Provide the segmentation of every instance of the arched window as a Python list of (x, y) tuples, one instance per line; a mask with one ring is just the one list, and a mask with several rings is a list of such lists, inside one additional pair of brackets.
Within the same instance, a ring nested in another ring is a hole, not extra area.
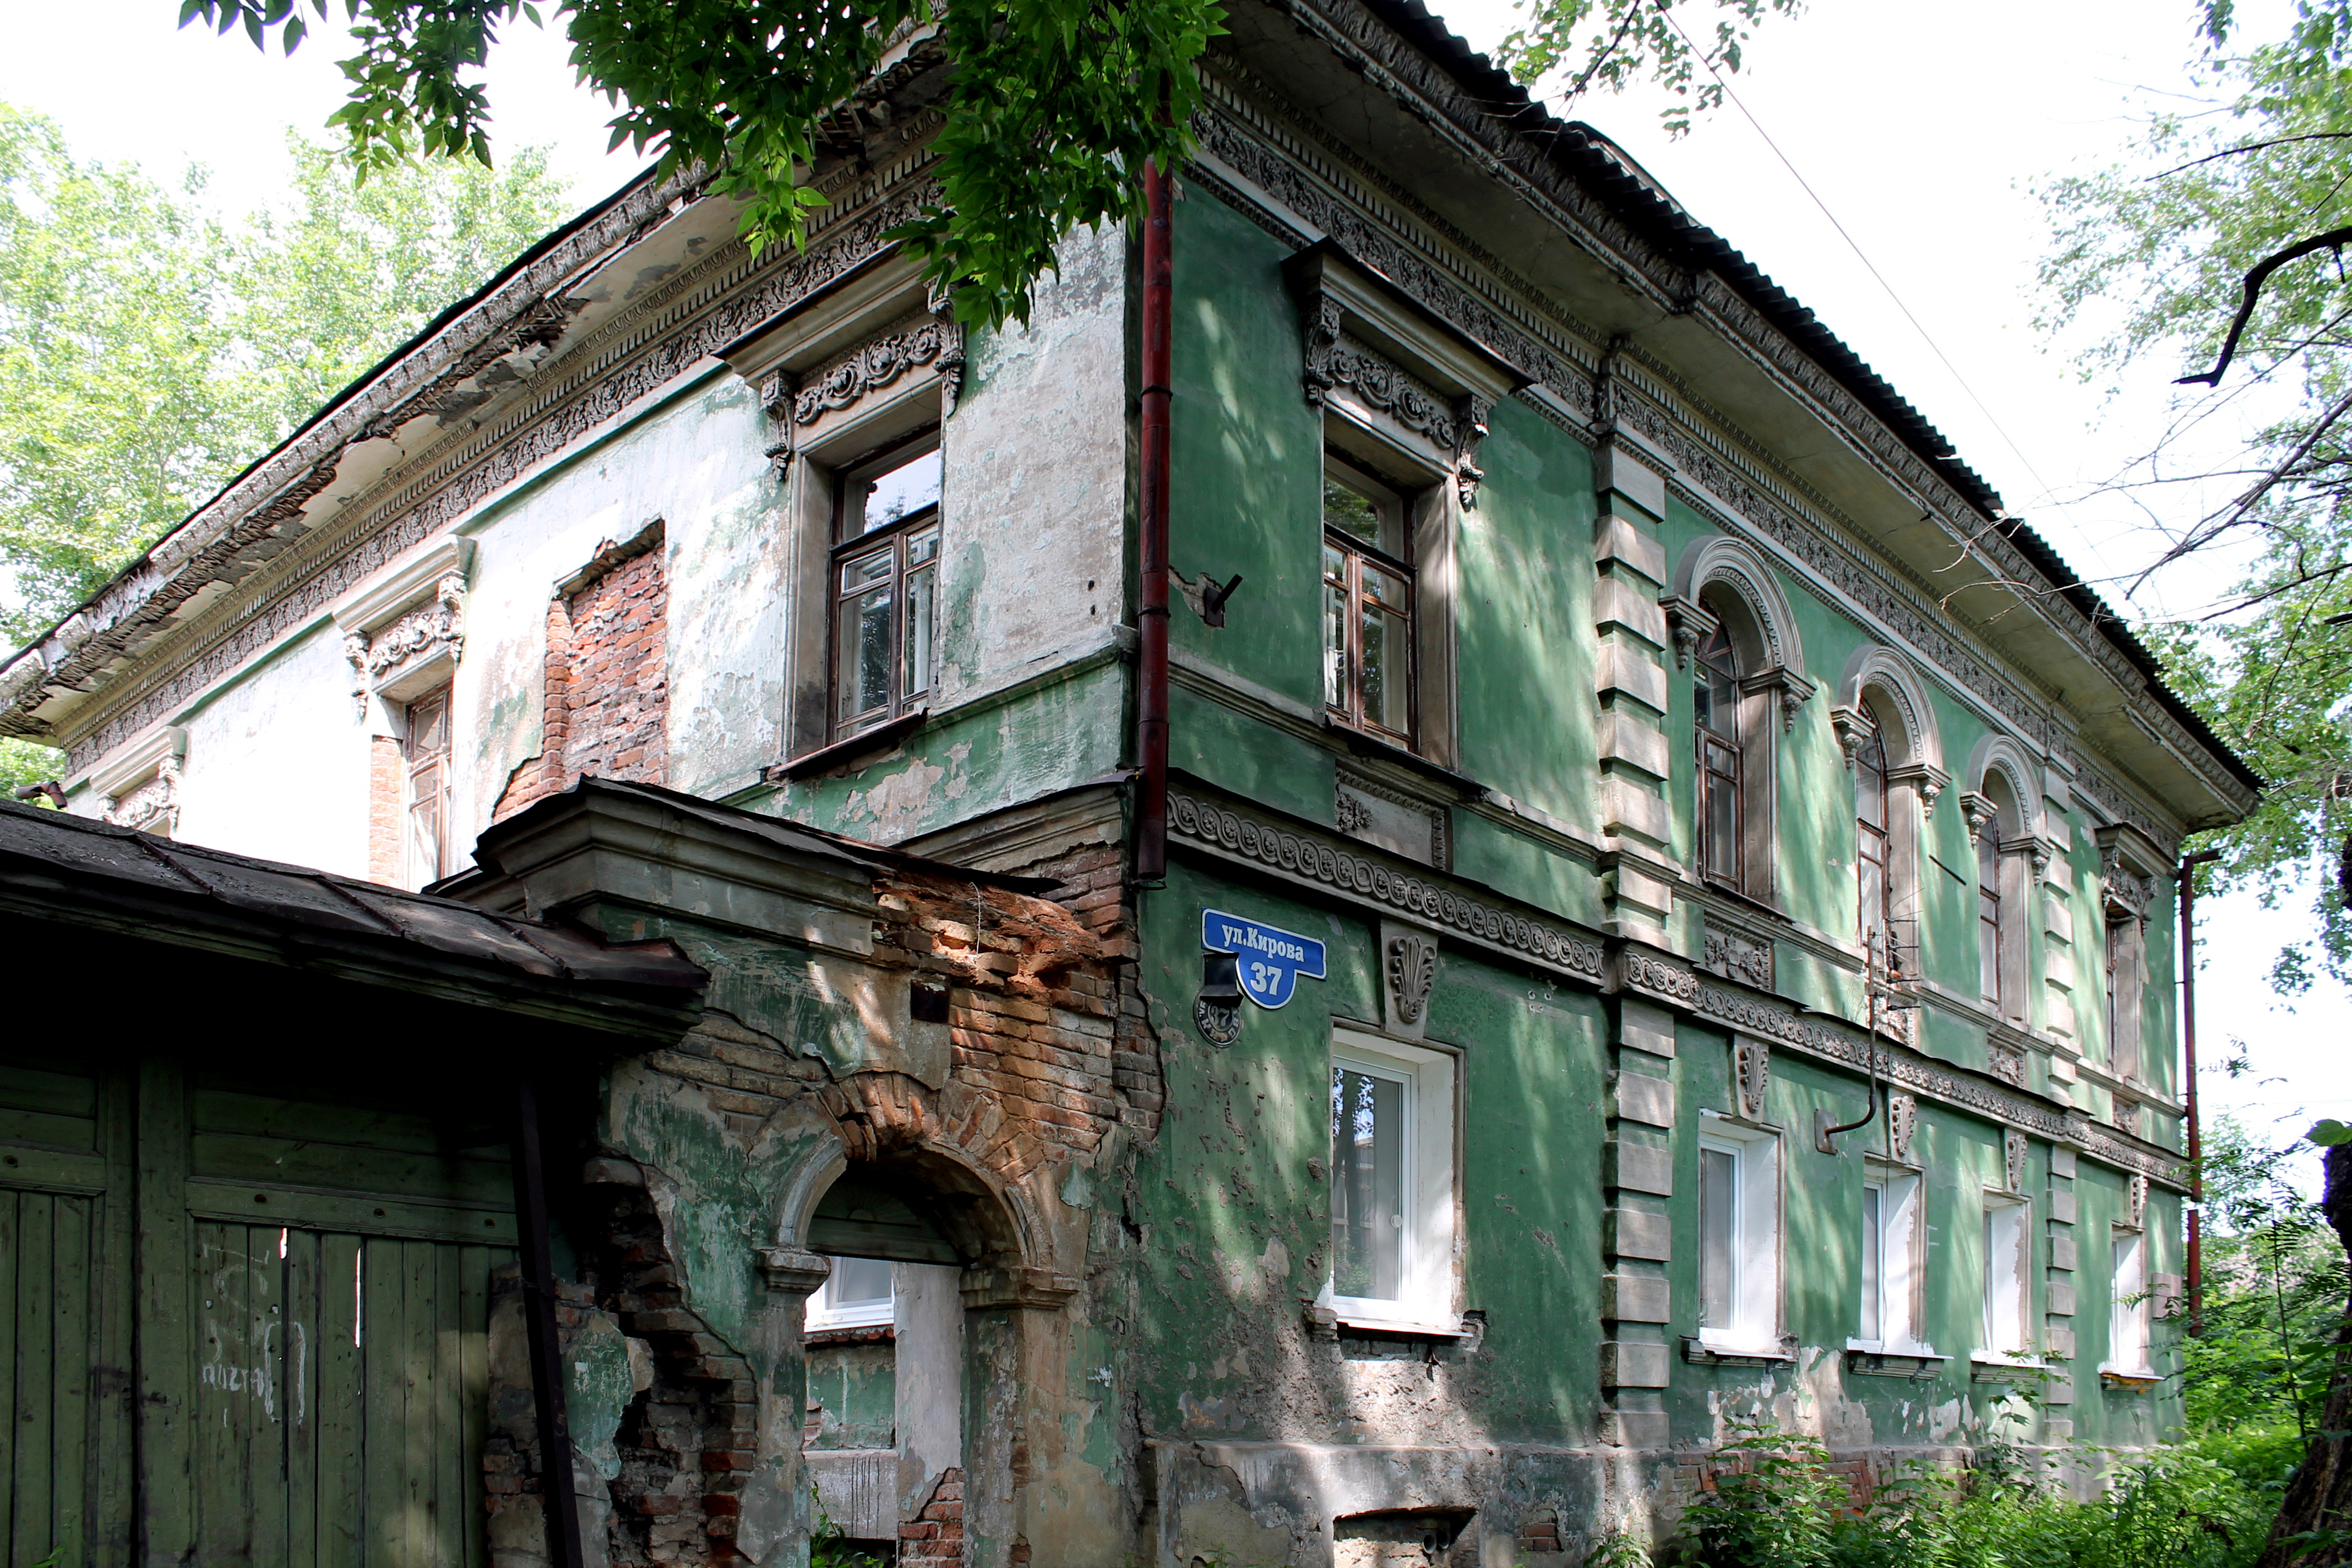
[(1971, 826), (1976, 837), (1978, 926), (1981, 999), (2001, 1016), (2021, 1026), (2027, 1018), (2025, 931), (2026, 904), (2032, 887), (2025, 868), (2031, 846), (2019, 796), (2002, 771), (1983, 773), (1979, 794), (1970, 802)]
[(2002, 914), (2000, 889), (2000, 859), (1996, 831), (1989, 826), (1978, 837), (1977, 900), (1981, 997), (1998, 1009), (2003, 999), (2000, 959)]
[(1891, 810), (1892, 792), (1888, 778), (1884, 731), (1874, 710), (1864, 709), (1872, 723), (1855, 755), (1856, 794), (1856, 855), (1858, 894), (1857, 938), (1875, 971), (1893, 978), (1901, 968), (1894, 933), (1895, 870)]
[(1775, 898), (1776, 743), (1791, 731), (1815, 684), (1804, 673), (1795, 621), (1774, 569), (1745, 542), (1720, 535), (1693, 542), (1676, 568), (1675, 591), (1660, 600), (1675, 648), (1676, 666), (1693, 680), (1696, 764), (1693, 868), (1707, 884), (1769, 906)]
[(1704, 876), (1738, 888), (1744, 883), (1742, 792), (1744, 774), (1738, 656), (1727, 628), (1719, 621), (1700, 647), (1693, 661), (1695, 719), (1697, 749), (1699, 866)]

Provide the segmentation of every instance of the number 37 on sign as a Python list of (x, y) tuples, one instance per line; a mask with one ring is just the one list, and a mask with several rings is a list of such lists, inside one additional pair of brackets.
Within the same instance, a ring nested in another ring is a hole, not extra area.
[(1211, 909), (1202, 910), (1202, 944), (1208, 952), (1236, 954), (1239, 982), (1245, 995), (1263, 1008), (1278, 1008), (1292, 998), (1299, 976), (1319, 980), (1326, 978), (1326, 944), (1314, 939)]

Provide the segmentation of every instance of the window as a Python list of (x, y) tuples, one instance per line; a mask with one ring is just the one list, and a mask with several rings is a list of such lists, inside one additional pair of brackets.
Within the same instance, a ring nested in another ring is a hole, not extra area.
[(1334, 719), (1410, 746), (1413, 731), (1415, 576), (1409, 562), (1409, 519), (1405, 495), (1334, 455), (1327, 455), (1323, 498), (1324, 540), (1324, 662), (1327, 707)]
[(2110, 919), (2105, 924), (2106, 1019), (2110, 1069), (2118, 1079), (2138, 1080), (2142, 1072), (2139, 1010), (2141, 1003), (2144, 943), (2143, 928), (2137, 918)]
[(895, 1296), (892, 1262), (881, 1259), (839, 1257), (833, 1258), (831, 1277), (807, 1300), (805, 1325), (811, 1332), (824, 1330), (891, 1325), (894, 1318)]
[(922, 708), (929, 693), (934, 668), (936, 598), (942, 464), (935, 430), (838, 476), (834, 559), (834, 724), (835, 736), (845, 737)]
[(1866, 1173), (1863, 1196), (1860, 1310), (1852, 1349), (1916, 1351), (1921, 1344), (1918, 1328), (1918, 1208), (1920, 1184), (1917, 1176), (1885, 1167), (1874, 1167)]
[(2109, 1360), (2100, 1369), (2127, 1374), (2151, 1375), (2148, 1307), (2144, 1233), (2120, 1230), (2114, 1233)]
[(2030, 1235), (2027, 1205), (1988, 1193), (1984, 1201), (1983, 1237), (1985, 1254), (1983, 1341), (1976, 1359), (1995, 1362), (2013, 1362), (2032, 1353), (2032, 1337), (2027, 1328)]
[(1710, 1349), (1778, 1354), (1779, 1236), (1778, 1139), (1736, 1127), (1708, 1112), (1709, 1130), (1702, 1135), (1699, 1152), (1699, 1200), (1700, 1342)]
[(445, 685), (407, 703), (401, 752), (404, 767), (407, 828), (407, 880), (412, 887), (425, 887), (452, 872), (450, 847), (450, 721), (451, 686)]
[(2000, 885), (2000, 869), (1997, 823), (1987, 823), (1978, 839), (1978, 925), (1980, 973), (1980, 995), (1985, 1002), (1998, 1008), (2003, 1001), (2002, 975), (2002, 915)]
[(1697, 747), (1699, 864), (1704, 876), (1738, 888), (1744, 881), (1742, 795), (1744, 777), (1738, 659), (1727, 628), (1719, 622), (1700, 646), (1695, 658), (1695, 715)]
[(1364, 1327), (1422, 1328), (1459, 1331), (1454, 1300), (1454, 1184), (1453, 1168), (1454, 1077), (1452, 1058), (1441, 1052), (1349, 1035), (1334, 1045), (1330, 1085), (1332, 1267), (1326, 1289), (1341, 1321)]
[(1893, 927), (1894, 870), (1890, 810), (1891, 795), (1883, 731), (1874, 716), (1868, 733), (1855, 753), (1858, 902), (1857, 939), (1877, 972), (1892, 979), (1899, 973), (1900, 964)]

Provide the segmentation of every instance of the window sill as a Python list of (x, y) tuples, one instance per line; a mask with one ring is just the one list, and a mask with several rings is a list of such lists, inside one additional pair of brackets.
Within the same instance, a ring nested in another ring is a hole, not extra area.
[(761, 782), (773, 784), (791, 781), (835, 769), (867, 753), (883, 752), (923, 725), (929, 716), (927, 710), (919, 710), (762, 770)]
[(2107, 1388), (2120, 1392), (2141, 1393), (2152, 1392), (2164, 1381), (2163, 1375), (2151, 1368), (2126, 1369), (2102, 1364), (2098, 1370), (2102, 1384)]
[(1970, 1381), (1980, 1383), (2007, 1383), (2025, 1381), (2023, 1374), (2043, 1373), (2048, 1370), (2041, 1358), (2019, 1357), (1978, 1350), (1970, 1357)]
[(1723, 1366), (1754, 1366), (1793, 1365), (1796, 1358), (1792, 1352), (1777, 1342), (1765, 1346), (1748, 1346), (1730, 1342), (1709, 1343), (1699, 1336), (1684, 1336), (1682, 1341), (1683, 1359), (1691, 1364)]
[(1334, 1341), (1339, 1334), (1371, 1334), (1399, 1338), (1459, 1340), (1472, 1337), (1475, 1330), (1459, 1316), (1442, 1316), (1428, 1319), (1386, 1316), (1358, 1309), (1318, 1304), (1307, 1308), (1306, 1320), (1311, 1338)]
[(1326, 712), (1322, 720), (1325, 734), (1341, 742), (1357, 755), (1390, 763), (1444, 783), (1454, 788), (1466, 800), (1477, 801), (1486, 795), (1486, 788), (1473, 779), (1402, 746), (1338, 721)]
[(895, 1326), (889, 1323), (867, 1325), (843, 1325), (813, 1327), (804, 1331), (803, 1342), (805, 1348), (892, 1342), (895, 1339)]
[(1906, 1379), (1914, 1382), (1932, 1381), (1942, 1370), (1948, 1358), (1920, 1349), (1891, 1349), (1850, 1342), (1844, 1352), (1844, 1367), (1848, 1374)]

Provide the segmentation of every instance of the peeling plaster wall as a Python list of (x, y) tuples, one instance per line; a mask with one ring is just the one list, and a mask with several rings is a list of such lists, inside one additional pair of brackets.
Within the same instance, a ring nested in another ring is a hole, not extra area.
[(352, 700), (353, 672), (336, 628), (327, 622), (293, 638), (265, 661), (215, 689), (181, 721), (189, 735), (181, 786), (180, 838), (224, 849), (365, 878), (367, 862), (368, 741)]
[(1059, 273), (1039, 280), (1030, 321), (974, 336), (962, 395), (942, 437), (947, 466), (942, 493), (941, 670), (934, 708), (954, 707), (1108, 645), (1127, 616), (1129, 421), (1126, 233), (1114, 227), (1074, 233), (1058, 249)]
[(781, 743), (781, 556), (774, 521), (778, 493), (762, 451), (768, 436), (751, 388), (723, 373), (691, 384), (639, 419), (463, 525), (478, 541), (478, 563), (467, 605), (468, 642), (457, 680), (461, 711), (469, 703), (478, 721), (459, 729), (475, 745), (458, 757), (457, 844), (470, 847), (518, 765), (542, 751), (546, 606), (555, 585), (585, 565), (602, 544), (625, 542), (656, 517), (665, 521), (669, 594), (667, 672), (669, 684), (669, 784), (690, 791), (750, 782)]

